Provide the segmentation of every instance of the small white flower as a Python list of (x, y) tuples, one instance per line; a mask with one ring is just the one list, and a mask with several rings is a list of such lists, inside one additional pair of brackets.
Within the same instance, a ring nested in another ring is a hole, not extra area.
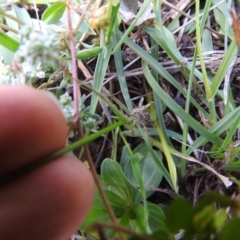
[(22, 64), (23, 72), (25, 74), (33, 72), (32, 71), (32, 67), (29, 63), (25, 62)]
[(45, 72), (43, 71), (38, 71), (36, 74), (37, 77), (41, 79), (44, 78), (45, 78)]

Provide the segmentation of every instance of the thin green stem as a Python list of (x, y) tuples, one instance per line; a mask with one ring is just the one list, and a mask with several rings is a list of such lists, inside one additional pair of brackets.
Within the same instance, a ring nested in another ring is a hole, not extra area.
[(112, 155), (112, 159), (117, 159), (117, 153), (118, 145), (117, 144), (118, 140), (118, 136), (119, 130), (121, 132), (120, 128), (117, 128), (115, 131), (115, 133), (113, 139), (113, 146)]
[(123, 133), (121, 132), (123, 131), (120, 131), (120, 135), (124, 143), (124, 144), (126, 147), (130, 155), (133, 155), (133, 152), (130, 146)]
[[(194, 70), (196, 62), (197, 55), (197, 51), (195, 48), (194, 54), (192, 68), (192, 72), (191, 70), (190, 75), (188, 83), (188, 88), (186, 100), (185, 109), (186, 113), (189, 113), (190, 103), (192, 87), (194, 75)], [(188, 131), (188, 124), (184, 122), (183, 133), (183, 140), (182, 149), (182, 153), (185, 153), (186, 151), (186, 147)], [(181, 159), (181, 178), (183, 178), (185, 176), (186, 172), (186, 161), (183, 159)]]
[(216, 115), (214, 99), (212, 98), (212, 94), (211, 89), (208, 78), (202, 54), (201, 40), (200, 21), (199, 16), (200, 12), (199, 11), (200, 5), (199, 0), (196, 0), (195, 4), (196, 8), (196, 34), (197, 40), (196, 45), (200, 61), (203, 78), (203, 81), (206, 93), (206, 96), (208, 103), (210, 113), (210, 117), (213, 124), (214, 123), (218, 120), (216, 120)]
[(59, 157), (69, 152), (86, 144), (92, 141), (113, 130), (120, 126), (125, 125), (125, 120), (121, 120), (105, 128), (100, 130), (97, 132), (87, 136), (72, 144), (67, 146), (64, 148), (40, 160), (32, 163), (19, 169), (0, 179), (0, 187), (5, 185), (10, 182), (34, 170), (40, 167), (45, 164), (50, 162)]

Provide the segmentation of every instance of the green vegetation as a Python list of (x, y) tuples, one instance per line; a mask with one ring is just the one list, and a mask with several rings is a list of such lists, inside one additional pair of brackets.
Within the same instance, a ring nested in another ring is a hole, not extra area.
[[(0, 180), (0, 186), (69, 151), (73, 151), (78, 158), (87, 161), (94, 176), (97, 185), (94, 204), (90, 213), (80, 230), (88, 239), (199, 239), (212, 239), (217, 240), (240, 239), (240, 207), (239, 196), (240, 148), (239, 143), (240, 111), (238, 65), (238, 29), (232, 29), (230, 10), (232, 6), (231, 1), (209, 0), (204, 1), (194, 0), (183, 6), (181, 0), (176, 8), (167, 1), (145, 0), (138, 9), (138, 1), (133, 1), (129, 6), (127, 1), (114, 0), (102, 1), (29, 1), (23, 6), (6, 2), (0, 7), (0, 84), (24, 84), (53, 92), (59, 100), (69, 126), (69, 145), (16, 174)], [(90, 143), (93, 149), (101, 149), (97, 159), (92, 151), (93, 160), (88, 149)], [(97, 163), (101, 162), (100, 171), (97, 175), (93, 161)], [(39, 12), (34, 8), (35, 4), (39, 4)]]

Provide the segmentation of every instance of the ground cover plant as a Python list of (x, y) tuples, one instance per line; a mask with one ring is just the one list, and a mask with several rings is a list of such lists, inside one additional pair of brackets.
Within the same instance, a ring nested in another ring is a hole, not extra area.
[(240, 123), (239, 66), (238, 48), (240, 40), (238, 21), (239, 1), (162, 1), (158, 0), (130, 1), (111, 0), (105, 1), (83, 1), (30, 0), (18, 2), (2, 1), (0, 11), (0, 84), (26, 84), (42, 90), (50, 91), (56, 95), (63, 110), (69, 129), (69, 146), (1, 180), (0, 184), (3, 185), (67, 152), (71, 151), (89, 166), (93, 174), (97, 187), (93, 206), (83, 226), (79, 227), (79, 234), (88, 239), (239, 239), (240, 233), (239, 196), (240, 146), (239, 127)]

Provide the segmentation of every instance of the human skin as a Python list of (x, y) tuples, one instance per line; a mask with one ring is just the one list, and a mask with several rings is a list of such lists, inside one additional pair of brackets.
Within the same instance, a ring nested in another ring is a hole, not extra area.
[[(0, 239), (9, 240), (15, 239), (30, 240), (66, 240), (72, 235), (85, 219), (92, 203), (94, 192), (94, 183), (90, 171), (84, 166), (82, 162), (71, 156), (66, 155), (58, 158), (51, 162), (31, 172), (0, 188)], [(0, 86), (0, 179), (13, 171), (32, 162), (40, 159), (64, 147), (67, 139), (67, 128), (65, 120), (59, 108), (53, 100), (42, 92), (32, 88), (24, 86)]]

